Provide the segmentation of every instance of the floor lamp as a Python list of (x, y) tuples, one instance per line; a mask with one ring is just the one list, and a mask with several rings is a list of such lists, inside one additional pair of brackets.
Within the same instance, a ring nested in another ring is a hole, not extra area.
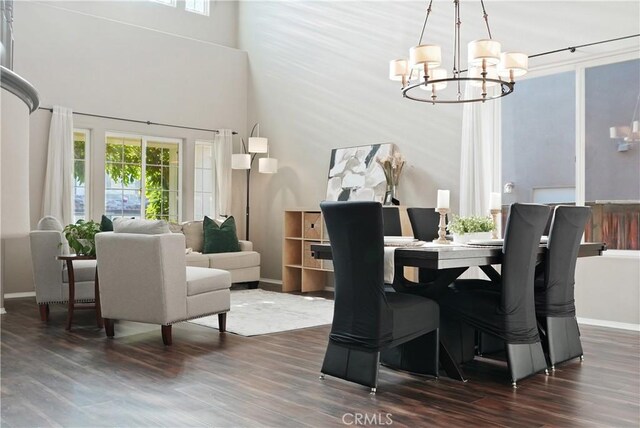
[[(269, 157), (269, 152), (268, 139), (260, 136), (260, 128), (257, 122), (253, 127), (251, 131), (247, 146), (241, 137), (243, 153), (232, 155), (232, 169), (241, 170), (246, 170), (246, 212), (245, 216), (246, 226), (245, 240), (249, 240), (250, 201), (250, 185), (251, 169), (254, 161), (257, 155), (266, 153), (267, 156), (259, 159), (259, 167), (258, 169), (260, 173), (272, 174), (277, 173), (278, 167), (278, 163), (277, 159)], [(257, 136), (254, 138), (254, 133), (257, 127)]]

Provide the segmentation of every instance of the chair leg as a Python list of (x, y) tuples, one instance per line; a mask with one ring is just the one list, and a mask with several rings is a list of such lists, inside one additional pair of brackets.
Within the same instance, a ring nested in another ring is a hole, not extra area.
[(42, 322), (48, 322), (49, 314), (49, 304), (41, 304), (39, 305), (39, 309), (40, 317)]
[(114, 319), (104, 318), (103, 319), (105, 331), (107, 337), (112, 338), (114, 337)]
[(220, 333), (225, 332), (226, 332), (226, 320), (227, 312), (218, 314), (219, 331)]
[(172, 345), (172, 325), (162, 325), (161, 328), (162, 333), (162, 337), (164, 345), (168, 346)]
[(512, 344), (506, 343), (505, 345), (507, 352), (507, 359), (512, 381), (514, 382), (540, 372), (547, 371), (547, 364), (540, 341), (530, 344)]
[(340, 345), (330, 341), (327, 348), (321, 372), (336, 377), (371, 388), (377, 388), (378, 373), (378, 369), (380, 358), (380, 352), (351, 349)]

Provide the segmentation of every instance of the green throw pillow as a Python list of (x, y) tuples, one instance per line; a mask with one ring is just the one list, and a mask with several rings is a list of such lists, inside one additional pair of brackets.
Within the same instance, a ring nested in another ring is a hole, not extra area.
[(111, 232), (114, 230), (113, 227), (113, 221), (104, 215), (102, 215), (100, 226), (100, 230), (103, 232)]
[(233, 216), (229, 216), (219, 227), (216, 222), (209, 217), (205, 216), (203, 221), (204, 237), (203, 253), (206, 254), (213, 253), (236, 252), (240, 251), (240, 245), (237, 237), (235, 220)]

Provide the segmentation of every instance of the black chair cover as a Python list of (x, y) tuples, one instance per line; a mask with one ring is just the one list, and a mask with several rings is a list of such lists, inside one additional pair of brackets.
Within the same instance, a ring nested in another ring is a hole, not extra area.
[(536, 306), (536, 311), (539, 316), (564, 317), (575, 317), (574, 292), (575, 270), (581, 239), (591, 212), (590, 207), (563, 206), (557, 206), (554, 212), (549, 234), (548, 249), (545, 259), (544, 272), (538, 275), (535, 288)]
[(401, 220), (400, 219), (399, 208), (396, 206), (383, 206), (383, 224), (384, 236), (402, 236)]
[(550, 209), (543, 205), (515, 203), (511, 206), (506, 228), (503, 249), (502, 276), (500, 293), (478, 289), (453, 291), (439, 301), (444, 316), (458, 318), (471, 326), (500, 338), (509, 344), (527, 344), (539, 342), (536, 319), (534, 295), (534, 276), (539, 243)]
[[(352, 202), (324, 202), (320, 204), (330, 237), (334, 270), (335, 286), (334, 316), (330, 335), (330, 339), (334, 342), (364, 349), (378, 350), (384, 347), (408, 340), (429, 332), (437, 328), (439, 313), (437, 303), (423, 297), (396, 293), (387, 294), (384, 290), (384, 263), (382, 210), (380, 202), (354, 201)], [(413, 313), (408, 318), (393, 311), (406, 314)]]
[(438, 349), (439, 306), (433, 301), (422, 297), (399, 293), (384, 293), (383, 209), (380, 203), (364, 201), (350, 202), (324, 202), (320, 204), (330, 239), (334, 269), (335, 287), (334, 315), (327, 349), (321, 372), (327, 374), (375, 388), (377, 384), (378, 367), (382, 353), (382, 362), (390, 366), (413, 372), (437, 375), (438, 367)]
[[(407, 209), (408, 216), (412, 227), (413, 233), (415, 238), (422, 241), (430, 242), (438, 238), (440, 215), (434, 208), (417, 208), (413, 207)], [(437, 270), (421, 268), (419, 271), (419, 282), (423, 284), (427, 284), (435, 280), (439, 276), (439, 271)]]
[(438, 238), (440, 215), (434, 208), (420, 208), (412, 207), (407, 209), (408, 216), (413, 230), (414, 237), (422, 241), (430, 242), (433, 240)]

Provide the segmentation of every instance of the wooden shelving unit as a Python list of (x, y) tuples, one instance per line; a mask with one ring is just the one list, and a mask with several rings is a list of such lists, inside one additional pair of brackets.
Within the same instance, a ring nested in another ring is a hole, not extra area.
[[(292, 209), (284, 211), (284, 226), (282, 292), (293, 292), (297, 291), (306, 292), (323, 290), (327, 287), (333, 286), (333, 265), (331, 260), (316, 260), (311, 256), (310, 246), (315, 243), (328, 243), (328, 236), (320, 209)], [(406, 206), (397, 207), (400, 212), (402, 235), (407, 236), (413, 236), (413, 232), (407, 215)], [(417, 268), (406, 267), (404, 277), (417, 282)]]
[(292, 209), (284, 211), (283, 282), (282, 291), (287, 292), (299, 291), (306, 292), (323, 290), (331, 281), (333, 267), (331, 261), (317, 260), (312, 257), (310, 246), (315, 243), (327, 243), (328, 239), (320, 209)]

